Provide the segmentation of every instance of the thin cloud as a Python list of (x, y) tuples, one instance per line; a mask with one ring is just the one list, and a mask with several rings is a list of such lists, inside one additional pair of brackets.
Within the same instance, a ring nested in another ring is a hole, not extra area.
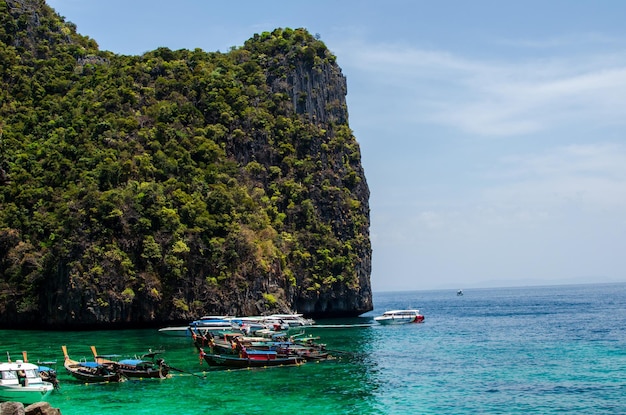
[[(626, 146), (613, 143), (570, 145), (527, 154), (504, 157), (484, 174), (480, 183), (474, 183), (475, 189), (462, 200), (431, 200), (407, 201), (403, 204), (391, 208), (393, 215), (373, 212), (373, 222), (377, 231), (376, 243), (382, 246), (398, 246), (411, 243), (432, 243), (443, 240), (485, 241), (491, 235), (505, 235), (509, 232), (522, 233), (537, 233), (562, 226), (566, 228), (579, 226), (584, 222), (602, 224), (609, 221), (611, 217), (620, 218), (626, 207), (626, 166), (623, 162), (626, 158)], [(614, 223), (614, 227), (626, 226), (623, 219)], [(406, 221), (398, 222), (396, 217), (404, 217)]]
[(530, 209), (545, 209), (552, 210), (556, 213), (565, 206), (581, 209), (594, 214), (623, 211), (626, 207), (626, 166), (623, 161), (626, 160), (626, 149), (623, 145), (607, 143), (598, 144), (572, 145), (558, 148), (539, 154), (503, 158), (501, 165), (493, 173), (493, 179), (499, 183), (485, 188), (484, 199), (494, 204), (513, 206), (525, 205)]
[(531, 49), (546, 50), (554, 50), (558, 52), (565, 48), (575, 48), (579, 49), (583, 45), (588, 45), (594, 47), (601, 45), (605, 45), (611, 47), (619, 46), (624, 44), (624, 39), (618, 37), (614, 37), (601, 33), (587, 32), (589, 33), (572, 34), (559, 36), (555, 36), (543, 39), (528, 39), (498, 38), (493, 42), (502, 46)]
[(395, 118), (403, 116), (407, 122), (432, 123), (451, 127), (467, 133), (491, 136), (512, 136), (533, 133), (563, 127), (570, 123), (623, 124), (626, 120), (626, 59), (617, 60), (615, 56), (590, 56), (575, 59), (555, 58), (550, 60), (529, 58), (521, 62), (485, 61), (466, 59), (444, 51), (421, 50), (416, 48), (384, 45), (351, 46), (341, 48), (344, 65), (352, 71), (361, 72), (372, 82), (371, 89), (377, 91), (382, 108), (394, 108)]

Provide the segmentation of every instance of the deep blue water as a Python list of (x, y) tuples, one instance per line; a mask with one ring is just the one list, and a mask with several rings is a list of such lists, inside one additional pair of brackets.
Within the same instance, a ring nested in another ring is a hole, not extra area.
[[(465, 290), (464, 296), (457, 296), (455, 291), (422, 291), (395, 293), (374, 293), (375, 310), (357, 319), (320, 321), (321, 324), (354, 323), (372, 323), (371, 327), (344, 329), (311, 329), (335, 352), (336, 360), (293, 367), (230, 371), (207, 371), (188, 340), (162, 337), (155, 330), (78, 332), (0, 331), (0, 352), (10, 351), (14, 356), (27, 349), (32, 360), (58, 360), (62, 388), (49, 399), (64, 415), (85, 414), (380, 414), (626, 414), (626, 284), (589, 285)], [(179, 374), (170, 379), (135, 381), (120, 384), (84, 385), (63, 374), (61, 346), (67, 344), (71, 357), (90, 359), (89, 345), (96, 345), (101, 353), (131, 354), (161, 348), (166, 350), (164, 357), (170, 365), (194, 374)], [(426, 317), (425, 323), (397, 326), (378, 326), (373, 323), (372, 317), (394, 308), (419, 308)]]
[(397, 307), (419, 307), (427, 319), (424, 325), (389, 329), (381, 327), (374, 331), (388, 339), (379, 341), (387, 347), (373, 347), (370, 354), (377, 367), (377, 382), (382, 386), (376, 400), (382, 413), (481, 413), (492, 414), (543, 413), (626, 413), (626, 284), (464, 290), (463, 297), (457, 297), (454, 291), (442, 291), (380, 294), (377, 298), (375, 313)]

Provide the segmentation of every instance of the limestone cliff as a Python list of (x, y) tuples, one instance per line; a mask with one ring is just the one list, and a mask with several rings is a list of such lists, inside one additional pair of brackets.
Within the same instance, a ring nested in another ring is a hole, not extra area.
[(370, 278), (369, 191), (360, 160), (360, 149), (349, 127), (346, 101), (347, 83), (332, 53), (304, 29), (279, 29), (259, 34), (229, 53), (160, 49), (137, 56), (122, 56), (98, 49), (95, 41), (76, 34), (74, 25), (66, 22), (40, 0), (0, 0), (0, 53), (2, 101), (0, 112), (0, 326), (8, 327), (26, 324), (52, 328), (157, 325), (190, 320), (204, 314), (244, 315), (296, 311), (315, 317), (354, 316), (372, 309)]

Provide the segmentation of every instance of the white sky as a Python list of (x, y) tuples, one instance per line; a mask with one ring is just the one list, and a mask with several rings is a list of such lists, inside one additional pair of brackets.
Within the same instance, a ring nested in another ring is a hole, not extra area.
[(121, 54), (140, 54), (159, 47), (229, 51), (257, 33), (280, 27), (305, 28), (320, 37), (332, 51), (347, 78), (350, 125), (361, 147), (363, 164), (371, 192), (372, 283), (374, 291), (383, 291), (562, 284), (567, 283), (626, 281), (626, 31), (626, 0), (539, 0), (511, 1), (491, 0), (425, 1), (417, 0), (217, 1), (195, 0), (47, 0), (58, 13), (77, 25), (79, 33), (95, 39), (102, 49)]

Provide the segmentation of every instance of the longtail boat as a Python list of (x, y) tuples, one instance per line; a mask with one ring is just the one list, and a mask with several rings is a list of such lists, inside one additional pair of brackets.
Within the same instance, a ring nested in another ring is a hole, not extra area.
[(249, 354), (259, 351), (271, 351), (276, 353), (276, 358), (283, 358), (296, 357), (306, 360), (322, 360), (330, 358), (329, 354), (325, 349), (325, 344), (315, 344), (313, 338), (309, 338), (297, 340), (293, 339), (280, 341), (274, 341), (269, 339), (256, 337), (247, 337), (240, 334), (230, 335), (226, 334), (222, 337), (215, 337), (209, 333), (205, 335), (192, 331), (195, 346), (199, 349), (207, 350), (210, 354), (218, 356), (229, 355), (240, 355), (244, 350)]
[(67, 352), (67, 348), (64, 344), (62, 348), (64, 355), (64, 366), (68, 373), (77, 379), (88, 383), (117, 382), (123, 381), (126, 379), (119, 370), (119, 368), (105, 366), (96, 362), (82, 362), (71, 359)]
[(297, 356), (283, 357), (278, 357), (276, 351), (265, 351), (253, 350), (247, 351), (244, 349), (239, 355), (227, 354), (218, 354), (206, 353), (200, 348), (200, 356), (211, 366), (234, 368), (252, 368), (269, 367), (293, 365), (298, 365), (304, 363), (305, 359)]
[(138, 359), (134, 359), (110, 360), (114, 356), (98, 355), (95, 346), (90, 346), (93, 354), (95, 362), (114, 370), (119, 370), (126, 378), (157, 378), (164, 379), (168, 377), (169, 371), (169, 366), (165, 363), (163, 359), (155, 357), (161, 352), (156, 352), (150, 351), (142, 356)]

